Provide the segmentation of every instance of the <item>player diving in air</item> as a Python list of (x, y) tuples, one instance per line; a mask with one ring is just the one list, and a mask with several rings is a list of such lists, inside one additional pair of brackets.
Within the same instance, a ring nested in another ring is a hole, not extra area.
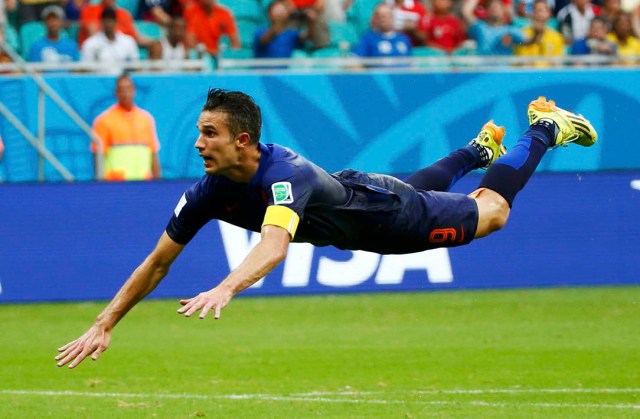
[[(394, 177), (351, 170), (330, 174), (290, 149), (274, 144), (259, 143), (262, 122), (260, 109), (249, 95), (239, 92), (211, 88), (197, 123), (199, 134), (195, 146), (203, 160), (205, 175), (183, 194), (155, 248), (131, 275), (86, 333), (60, 348), (56, 359), (59, 366), (75, 367), (88, 356), (95, 360), (108, 348), (112, 330), (130, 309), (154, 289), (167, 274), (173, 262), (202, 226), (214, 218), (261, 233), (261, 240), (249, 253), (241, 264), (216, 286), (190, 299), (181, 300), (178, 312), (188, 317), (198, 313), (202, 319), (212, 310), (216, 319), (234, 296), (266, 275), (284, 259), (290, 242), (307, 242), (319, 246), (332, 245), (342, 249), (365, 250), (384, 254), (416, 252), (434, 248), (464, 245), (502, 228), (507, 221), (514, 199), (533, 173), (547, 150), (572, 143), (589, 147), (597, 141), (597, 133), (586, 118), (562, 109), (542, 97), (531, 102), (528, 108), (529, 128), (507, 154), (502, 144), (504, 129), (489, 121), (470, 143), (431, 165), (416, 172), (404, 182)], [(478, 168), (488, 168), (478, 188), (468, 195), (447, 192), (454, 183), (467, 173)]]

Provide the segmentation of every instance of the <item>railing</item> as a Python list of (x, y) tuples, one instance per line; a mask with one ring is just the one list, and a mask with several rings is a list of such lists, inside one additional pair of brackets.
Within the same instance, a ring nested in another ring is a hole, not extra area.
[(13, 61), (12, 65), (14, 71), (28, 74), (34, 81), (39, 88), (38, 109), (38, 133), (37, 137), (31, 133), (19, 119), (0, 101), (0, 112), (24, 137), (36, 150), (39, 156), (39, 180), (44, 182), (44, 160), (48, 161), (66, 181), (72, 182), (75, 178), (64, 166), (45, 146), (45, 96), (47, 96), (65, 112), (97, 146), (95, 163), (96, 179), (102, 180), (103, 167), (102, 141), (94, 132), (90, 126), (82, 119), (76, 111), (72, 108), (50, 87), (34, 69), (30, 66), (9, 46), (4, 41), (0, 40), (0, 47)]
[(356, 72), (372, 70), (382, 70), (390, 72), (436, 72), (445, 71), (468, 72), (480, 72), (501, 70), (538, 69), (542, 67), (554, 69), (589, 67), (607, 67), (640, 68), (640, 56), (622, 57), (615, 57), (596, 55), (549, 57), (530, 56), (481, 56), (471, 55), (446, 55), (376, 58), (364, 58), (352, 56), (336, 57), (308, 57), (275, 59), (219, 58), (204, 58), (173, 61), (155, 60), (146, 60), (119, 64), (94, 62), (76, 62), (56, 64), (48, 63), (27, 63), (20, 59), (20, 63), (10, 63), (0, 64), (0, 72), (9, 73), (33, 73), (54, 71), (88, 72), (107, 74), (118, 74), (125, 70), (157, 73), (212, 72), (256, 71), (345, 72)]

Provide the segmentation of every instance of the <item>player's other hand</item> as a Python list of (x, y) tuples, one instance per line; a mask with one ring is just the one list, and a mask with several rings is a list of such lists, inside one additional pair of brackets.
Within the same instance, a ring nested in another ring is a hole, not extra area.
[(90, 355), (92, 360), (97, 360), (104, 351), (106, 351), (110, 343), (111, 332), (94, 324), (90, 329), (79, 338), (57, 349), (60, 353), (54, 359), (59, 362), (56, 364), (61, 367), (69, 363), (69, 368), (74, 368), (88, 356)]
[(231, 292), (219, 287), (217, 287), (209, 291), (203, 292), (190, 299), (184, 299), (179, 301), (182, 307), (176, 311), (180, 314), (184, 314), (187, 318), (191, 316), (196, 312), (201, 311), (199, 317), (200, 319), (204, 319), (207, 314), (212, 310), (214, 311), (214, 318), (219, 320), (221, 311), (229, 302), (233, 296)]

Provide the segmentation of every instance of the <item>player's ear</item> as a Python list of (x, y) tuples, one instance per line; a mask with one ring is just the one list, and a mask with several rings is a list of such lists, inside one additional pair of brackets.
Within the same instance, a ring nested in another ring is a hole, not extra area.
[(243, 132), (237, 135), (236, 139), (237, 145), (241, 147), (245, 147), (249, 145), (251, 140), (251, 138), (249, 134), (245, 132)]

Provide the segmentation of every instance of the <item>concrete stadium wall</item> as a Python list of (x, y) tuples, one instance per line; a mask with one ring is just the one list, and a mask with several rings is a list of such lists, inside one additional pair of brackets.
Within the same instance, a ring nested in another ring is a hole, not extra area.
[[(640, 284), (640, 222), (640, 171), (615, 173), (593, 173), (537, 174), (516, 199), (509, 224), (502, 231), (464, 247), (398, 256), (384, 256), (363, 252), (339, 251), (332, 247), (319, 248), (294, 243), (286, 260), (263, 281), (245, 293), (256, 295), (388, 291), (407, 291), (476, 288), (531, 287), (621, 284)], [(143, 183), (7, 184), (0, 186), (0, 302), (18, 302), (109, 299), (153, 247), (166, 225), (178, 200), (190, 183), (181, 180)], [(190, 297), (215, 285), (242, 260), (259, 236), (214, 220), (206, 226), (187, 247), (152, 297)], [(477, 186), (480, 177), (469, 175), (455, 186), (457, 192), (469, 192)], [(559, 156), (568, 150), (558, 150)]]
[[(517, 71), (488, 73), (412, 74), (365, 73), (361, 74), (324, 74), (232, 75), (226, 74), (134, 75), (138, 90), (137, 103), (156, 117), (162, 149), (160, 155), (165, 177), (171, 179), (198, 178), (201, 174), (201, 165), (193, 148), (196, 135), (195, 123), (209, 87), (240, 89), (254, 96), (263, 109), (264, 119), (263, 141), (279, 143), (294, 148), (330, 171), (351, 167), (369, 171), (392, 173), (409, 173), (434, 161), (449, 151), (466, 143), (488, 119), (493, 118), (507, 127), (507, 145), (512, 145), (527, 126), (526, 107), (530, 100), (542, 94), (555, 99), (563, 106), (588, 115), (600, 133), (600, 142), (590, 150), (574, 148), (547, 157), (541, 167), (542, 171), (586, 171), (620, 169), (640, 169), (640, 144), (635, 133), (640, 132), (640, 91), (637, 87), (640, 74), (637, 69), (584, 69), (569, 70)], [(88, 140), (57, 107), (47, 101), (46, 110), (47, 145), (80, 180), (91, 180), (93, 173)], [(46, 75), (45, 79), (89, 122), (113, 102), (114, 78), (91, 75)], [(6, 157), (0, 164), (0, 177), (17, 182), (37, 180), (38, 167), (36, 153), (6, 120), (0, 118), (0, 132), (6, 143)], [(3, 76), (0, 80), (0, 98), (33, 132), (37, 131), (37, 89), (33, 82), (18, 76)], [(47, 164), (45, 171), (48, 180), (60, 180)]]

